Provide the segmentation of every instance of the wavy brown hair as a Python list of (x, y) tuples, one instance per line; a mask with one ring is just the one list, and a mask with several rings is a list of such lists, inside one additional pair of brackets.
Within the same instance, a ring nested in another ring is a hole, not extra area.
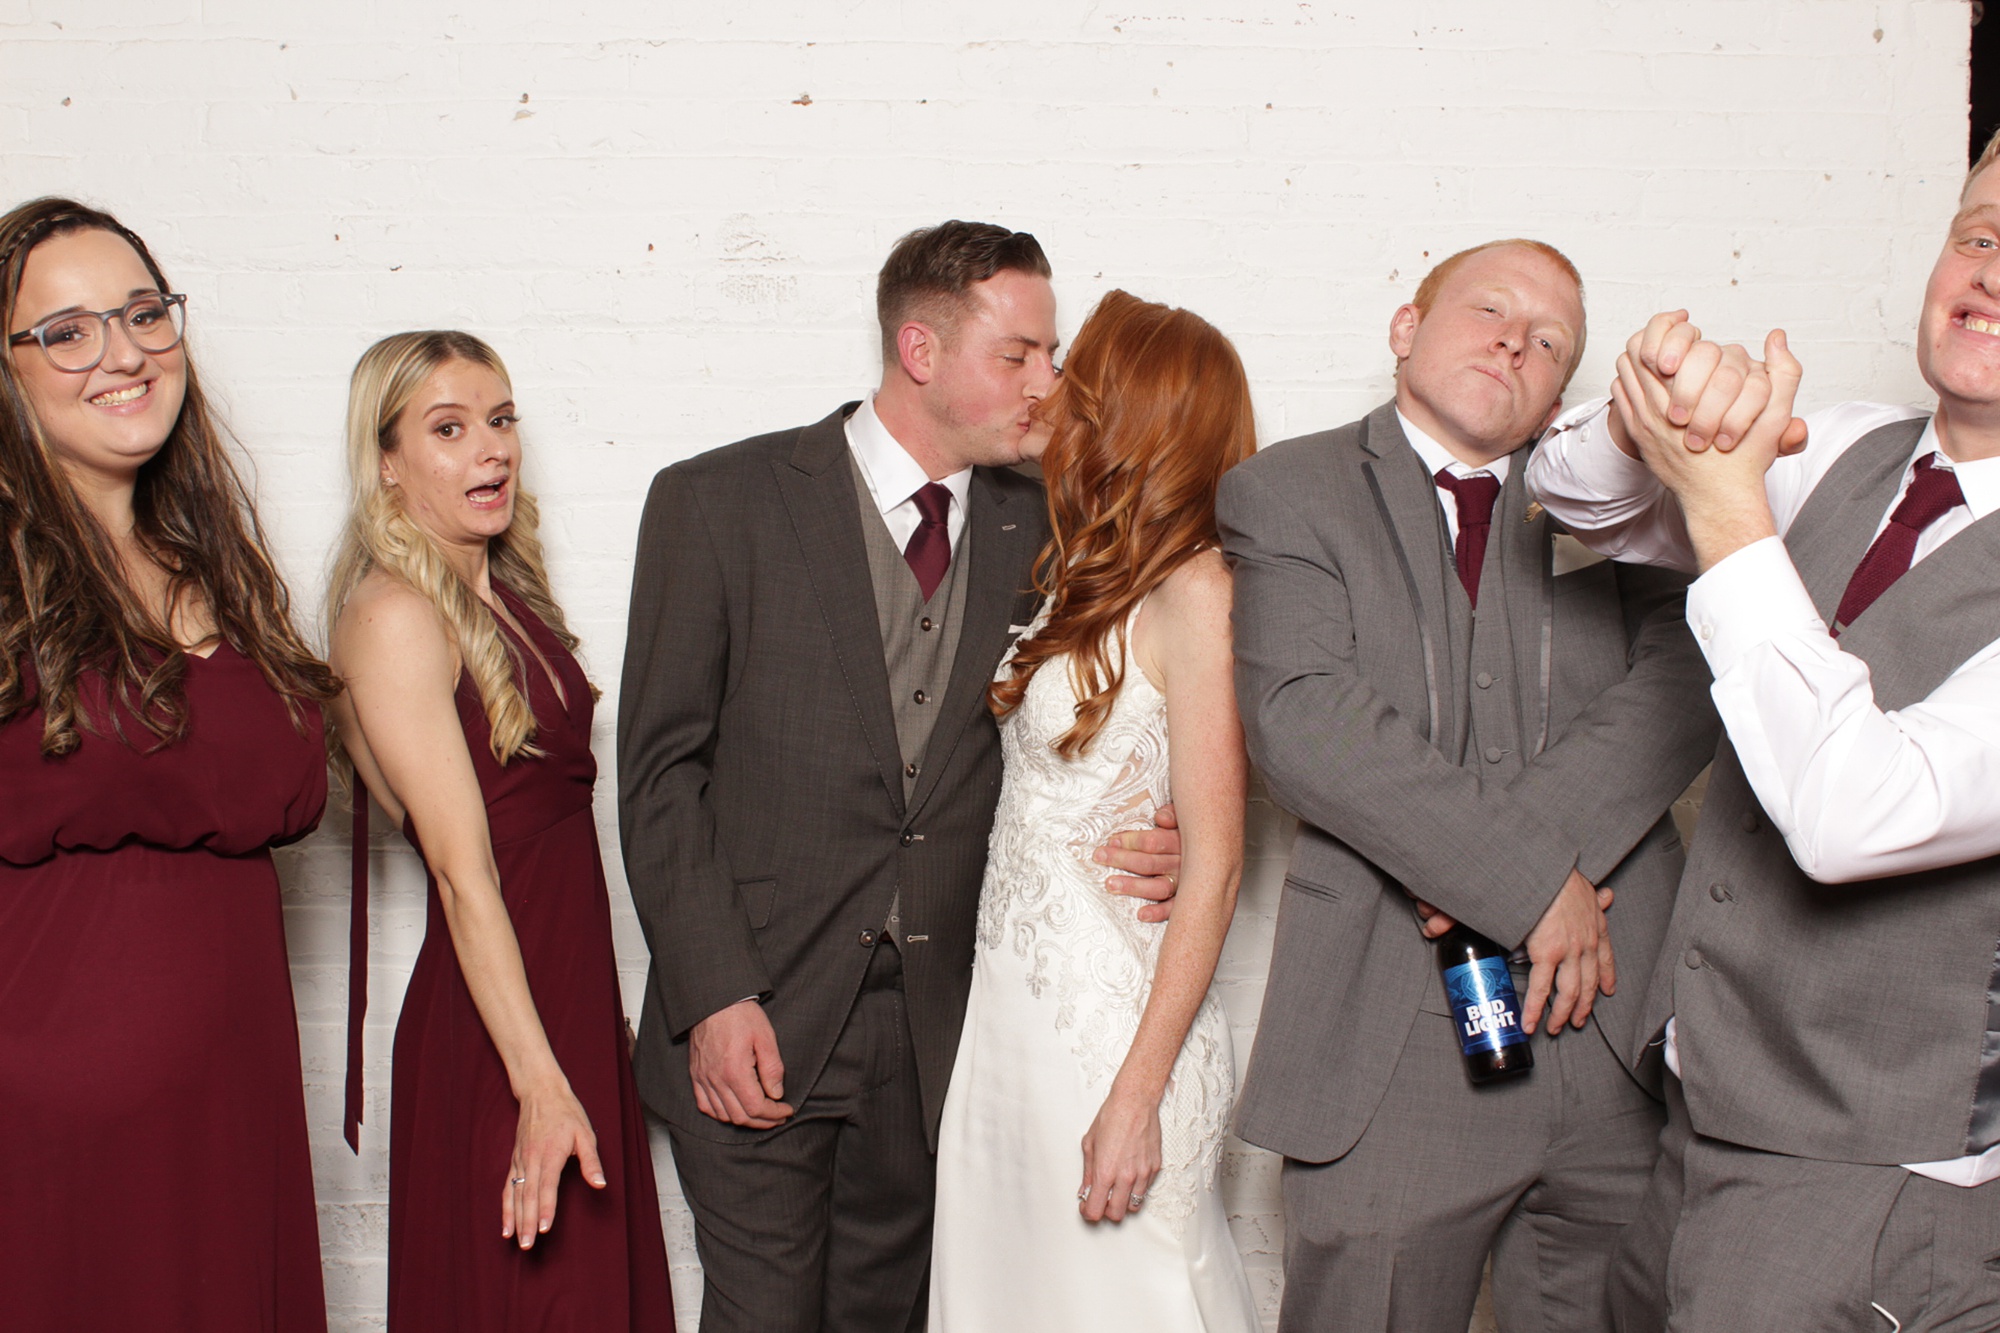
[(1058, 386), (1039, 411), (1053, 431), (1043, 459), (1052, 536), (1037, 560), (1035, 587), (1050, 598), (1047, 622), (1013, 656), (1010, 675), (990, 687), (992, 711), (1003, 716), (1018, 706), (1038, 668), (1068, 653), (1075, 696), (1075, 722), (1053, 745), (1067, 759), (1085, 752), (1103, 726), (1124, 680), (1125, 638), (1132, 610), (1201, 548), (1218, 544), (1214, 502), (1222, 475), (1255, 451), (1254, 421), (1247, 378), (1235, 348), (1217, 329), (1189, 311), (1144, 301), (1119, 289), (1104, 296), (1078, 333)]
[[(40, 705), (43, 754), (58, 757), (79, 748), (83, 731), (124, 735), (129, 716), (157, 747), (183, 738), (188, 722), (185, 695), (186, 657), (161, 617), (141, 602), (125, 579), (114, 542), (79, 496), (55, 455), (14, 371), (15, 356), (41, 356), (40, 348), (25, 344), (0, 357), (0, 686), (0, 723)], [(291, 705), (295, 723), (303, 726), (302, 704), (328, 701), (336, 692), (336, 680), (291, 624), (289, 593), (270, 556), (248, 492), (231, 460), (225, 428), (207, 401), (185, 343), (186, 391), (180, 414), (158, 452), (139, 469), (134, 497), (135, 539), (169, 577), (169, 606), (204, 603), (222, 640), (255, 664)], [(109, 214), (66, 199), (41, 197), (0, 216), (0, 319), (12, 331), (23, 272), (35, 249), (51, 238), (86, 230), (108, 231), (130, 244), (162, 293), (172, 290), (144, 241)], [(79, 697), (79, 677), (94, 673), (108, 685), (108, 717), (90, 716)]]

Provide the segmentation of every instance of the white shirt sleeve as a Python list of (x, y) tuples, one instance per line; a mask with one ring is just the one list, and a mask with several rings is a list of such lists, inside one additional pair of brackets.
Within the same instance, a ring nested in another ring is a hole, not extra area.
[[(1698, 567), (1679, 504), (1642, 463), (1626, 455), (1614, 441), (1608, 422), (1609, 399), (1598, 399), (1561, 414), (1530, 460), (1527, 477), (1531, 490), (1550, 513), (1588, 547), (1612, 558), (1692, 572)], [(1919, 415), (1910, 408), (1857, 402), (1841, 404), (1807, 415), (1808, 445), (1801, 453), (1776, 460), (1766, 475), (1766, 492), (1779, 533), (1786, 532), (1818, 482), (1854, 442), (1882, 426)]]
[(1779, 538), (1768, 538), (1730, 555), (1690, 586), (1687, 616), (1716, 679), (1711, 693), (1750, 784), (1801, 868), (1817, 882), (1842, 883), (1956, 864), (2000, 853), (2000, 641), (1981, 650), (1921, 702), (1887, 713), (1875, 704), (1868, 665), (1840, 649), (1820, 619)]

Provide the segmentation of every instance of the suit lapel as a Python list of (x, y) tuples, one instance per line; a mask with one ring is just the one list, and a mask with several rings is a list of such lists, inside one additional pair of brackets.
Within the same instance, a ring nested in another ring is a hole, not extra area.
[(880, 629), (854, 483), (846, 458), (845, 419), (855, 405), (851, 404), (803, 431), (790, 459), (773, 466), (838, 663), (884, 785), (899, 815), (903, 812), (901, 761)]
[(975, 470), (968, 497), (967, 530), (972, 537), (960, 636), (948, 685), (928, 744), (910, 806), (912, 813), (923, 808), (968, 724), (985, 710), (987, 689), (1009, 641), (1009, 627), (1034, 553), (1030, 546), (1036, 527), (1028, 516), (1011, 512), (1007, 499), (980, 468)]
[(1358, 442), (1365, 454), (1362, 469), (1395, 549), (1412, 602), (1422, 642), (1429, 713), (1424, 734), (1440, 748), (1454, 743), (1456, 720), (1444, 713), (1445, 701), (1455, 697), (1445, 579), (1447, 569), (1456, 580), (1455, 568), (1450, 563), (1435, 485), (1397, 423), (1393, 404), (1385, 404), (1365, 418)]
[(1531, 508), (1525, 472), (1533, 451), (1532, 445), (1516, 451), (1497, 506), (1488, 561), (1498, 558), (1503, 579), (1503, 604), (1512, 640), (1512, 656), (1519, 679), (1529, 686), (1514, 692), (1522, 708), (1519, 718), (1524, 755), (1530, 759), (1545, 749), (1549, 738), (1553, 616), (1553, 543), (1548, 520), (1538, 505)]

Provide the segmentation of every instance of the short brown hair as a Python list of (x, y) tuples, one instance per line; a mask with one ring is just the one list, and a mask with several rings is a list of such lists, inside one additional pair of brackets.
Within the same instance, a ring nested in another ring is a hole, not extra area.
[[(1504, 238), (1476, 245), (1452, 254), (1434, 266), (1422, 281), (1410, 302), (1422, 314), (1428, 313), (1444, 283), (1458, 266), (1475, 255), (1498, 248), (1511, 246), (1525, 248), (1550, 261), (1574, 283), (1581, 301), (1585, 286), (1576, 267), (1562, 252), (1547, 243), (1527, 238)], [(1567, 388), (1568, 381), (1581, 361), (1585, 344), (1586, 329), (1579, 328), (1563, 388)]]
[(910, 232), (896, 243), (879, 273), (877, 292), (877, 306), (885, 360), (895, 360), (897, 334), (903, 324), (914, 318), (933, 325), (944, 337), (951, 337), (967, 305), (969, 288), (1006, 270), (1016, 270), (1047, 278), (1053, 276), (1049, 262), (1034, 235), (991, 224), (955, 220)]

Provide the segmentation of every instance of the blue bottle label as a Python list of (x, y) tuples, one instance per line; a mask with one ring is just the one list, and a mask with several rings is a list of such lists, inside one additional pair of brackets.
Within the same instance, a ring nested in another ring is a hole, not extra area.
[(1484, 1052), (1494, 1052), (1528, 1040), (1520, 1025), (1517, 995), (1504, 957), (1488, 957), (1448, 968), (1443, 973), (1447, 1003), (1454, 1016), (1462, 1053), (1468, 1057)]

